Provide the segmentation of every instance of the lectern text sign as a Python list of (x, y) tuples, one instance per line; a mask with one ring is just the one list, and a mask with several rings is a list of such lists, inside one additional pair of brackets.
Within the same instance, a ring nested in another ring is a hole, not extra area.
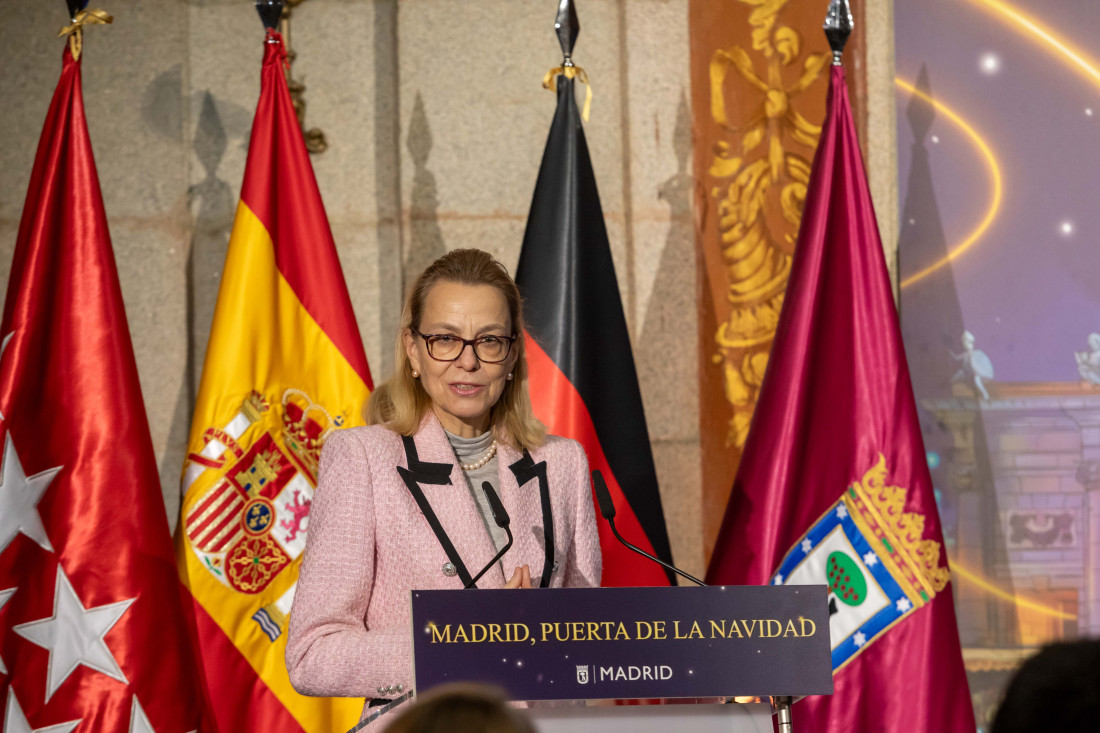
[(418, 693), (445, 682), (478, 681), (498, 685), (518, 700), (831, 694), (832, 688), (828, 614), (825, 586), (728, 586), (700, 588), (620, 588), (450, 591), (413, 591), (412, 603), (415, 680)]

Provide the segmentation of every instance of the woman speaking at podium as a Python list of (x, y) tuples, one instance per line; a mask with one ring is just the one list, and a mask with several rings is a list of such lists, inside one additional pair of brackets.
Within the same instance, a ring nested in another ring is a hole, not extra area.
[[(601, 562), (585, 454), (577, 442), (547, 434), (533, 415), (528, 393), (521, 297), (504, 266), (482, 251), (463, 248), (439, 258), (418, 277), (405, 302), (395, 348), (395, 375), (372, 393), (367, 408), (367, 426), (336, 431), (329, 436), (321, 454), (318, 487), (311, 507), (306, 548), (290, 619), (285, 661), (295, 689), (307, 695), (367, 697), (369, 707), (400, 696), (412, 688), (410, 590), (428, 589), (507, 588), (599, 586)], [(508, 541), (503, 525), (508, 525), (515, 540), (499, 562), (491, 562)], [(497, 496), (505, 511), (507, 517), (493, 516)]]

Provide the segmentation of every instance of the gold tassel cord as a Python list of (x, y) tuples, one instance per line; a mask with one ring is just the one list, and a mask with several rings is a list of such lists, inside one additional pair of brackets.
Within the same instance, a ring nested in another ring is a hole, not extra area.
[(586, 86), (586, 90), (585, 101), (582, 110), (582, 117), (585, 122), (589, 121), (590, 108), (593, 95), (592, 89), (589, 83), (587, 75), (583, 68), (576, 66), (563, 66), (556, 67), (547, 72), (543, 80), (543, 87), (556, 92), (556, 80), (559, 75), (564, 76), (569, 79), (576, 79)]
[(80, 11), (69, 25), (62, 28), (58, 33), (58, 37), (68, 37), (70, 50), (74, 60), (79, 60), (82, 52), (82, 39), (84, 26), (88, 25), (109, 24), (113, 22), (113, 17), (105, 11), (97, 9)]

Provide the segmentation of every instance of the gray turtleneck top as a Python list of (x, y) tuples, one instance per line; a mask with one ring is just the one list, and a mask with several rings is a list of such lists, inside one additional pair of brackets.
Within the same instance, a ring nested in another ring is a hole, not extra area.
[[(468, 487), (476, 503), (495, 546), (498, 551), (507, 543), (507, 536), (504, 530), (496, 525), (491, 509), (482, 487), (483, 482), (488, 481), (499, 495), (499, 477), (497, 456), (495, 456), (479, 468), (471, 471), (463, 471), (466, 477)], [(473, 438), (462, 438), (447, 431), (446, 435), (460, 464), (467, 464), (475, 462), (485, 455), (493, 441), (492, 433), (488, 432)]]

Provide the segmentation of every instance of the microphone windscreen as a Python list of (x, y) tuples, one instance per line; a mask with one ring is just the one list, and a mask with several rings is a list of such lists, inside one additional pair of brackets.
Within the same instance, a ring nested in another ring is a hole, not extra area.
[(498, 527), (503, 528), (507, 527), (510, 523), (510, 518), (499, 497), (493, 488), (491, 482), (485, 481), (482, 486), (484, 492), (489, 503), (491, 512)]
[(597, 469), (592, 471), (593, 483), (601, 514), (605, 519), (609, 520), (615, 518), (616, 510), (609, 491), (600, 471)]

